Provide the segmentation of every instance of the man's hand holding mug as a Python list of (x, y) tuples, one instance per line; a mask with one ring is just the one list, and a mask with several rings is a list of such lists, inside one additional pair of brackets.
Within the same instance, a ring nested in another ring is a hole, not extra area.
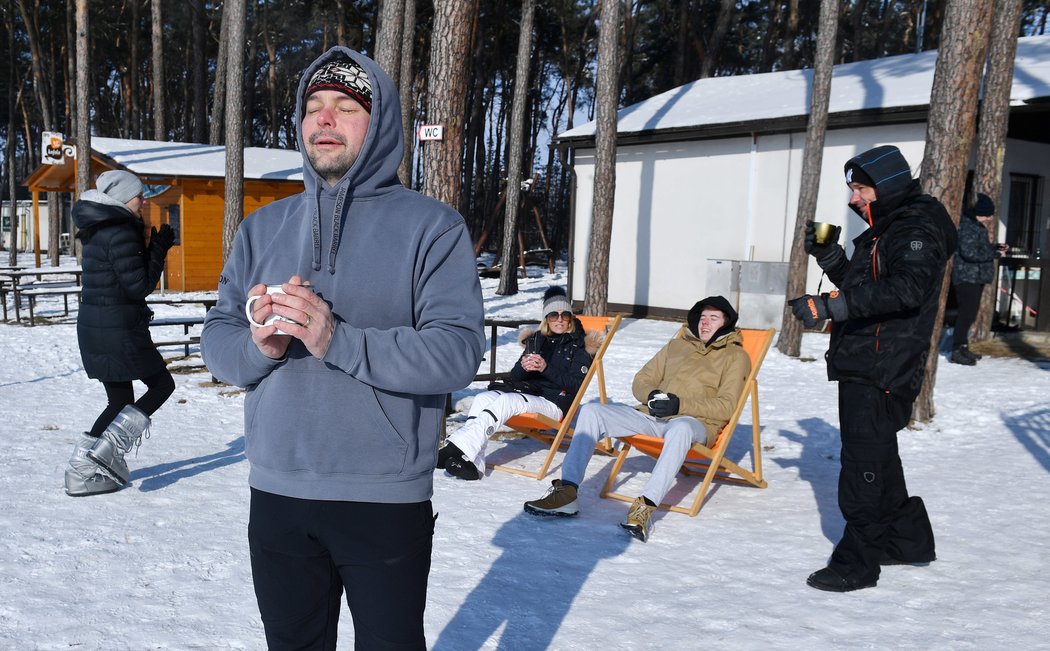
[(328, 348), (335, 328), (335, 320), (327, 303), (320, 298), (309, 285), (304, 285), (300, 276), (295, 275), (286, 283), (279, 285), (256, 284), (249, 292), (246, 302), (246, 315), (251, 325), (252, 339), (263, 354), (277, 360), (286, 354), (292, 336), (299, 339), (316, 359), (322, 359)]

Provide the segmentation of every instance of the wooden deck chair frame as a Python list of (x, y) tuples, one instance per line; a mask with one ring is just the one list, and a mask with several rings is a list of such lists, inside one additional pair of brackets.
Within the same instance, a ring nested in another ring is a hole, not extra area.
[(506, 425), (530, 438), (549, 446), (545, 459), (538, 470), (534, 472), (525, 469), (502, 465), (495, 465), (491, 467), (506, 472), (530, 477), (540, 480), (544, 479), (557, 451), (571, 439), (572, 431), (571, 424), (593, 378), (597, 376), (599, 398), (602, 403), (608, 403), (604, 374), (603, 358), (622, 320), (622, 316), (618, 315), (614, 317), (604, 316), (577, 316), (588, 333), (596, 331), (604, 332), (604, 338), (573, 400), (560, 422), (541, 414), (530, 412), (519, 414), (507, 420)]
[[(689, 508), (675, 505), (661, 504), (660, 509), (697, 516), (712, 482), (716, 478), (723, 482), (766, 488), (768, 483), (762, 477), (758, 389), (757, 376), (776, 331), (772, 328), (767, 330), (753, 329), (740, 329), (744, 347), (751, 359), (751, 370), (730, 420), (723, 428), (710, 448), (698, 442), (692, 446), (680, 471), (687, 476), (703, 474), (703, 478), (696, 496)], [(613, 465), (608, 478), (600, 493), (601, 497), (614, 499), (626, 502), (633, 502), (635, 498), (611, 490), (631, 449), (634, 448), (655, 459), (663, 449), (663, 439), (639, 434), (618, 439), (623, 445)], [(728, 459), (725, 455), (739, 419), (749, 398), (751, 403), (752, 427), (752, 470), (748, 470)]]

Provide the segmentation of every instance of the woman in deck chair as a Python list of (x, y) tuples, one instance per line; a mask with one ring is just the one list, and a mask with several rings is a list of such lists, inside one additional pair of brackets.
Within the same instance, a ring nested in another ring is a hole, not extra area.
[(485, 469), (484, 458), (489, 437), (510, 418), (521, 413), (538, 413), (559, 421), (577, 393), (600, 344), (600, 336), (595, 333), (588, 335), (573, 314), (565, 291), (560, 287), (551, 287), (544, 294), (541, 323), (538, 330), (525, 329), (519, 339), (524, 346), (524, 352), (511, 371), (509, 382), (492, 382), (488, 390), (476, 396), (470, 408), (466, 424), (448, 437), (446, 445), (439, 450), (437, 467), (446, 470), (455, 477), (466, 480), (479, 480)]

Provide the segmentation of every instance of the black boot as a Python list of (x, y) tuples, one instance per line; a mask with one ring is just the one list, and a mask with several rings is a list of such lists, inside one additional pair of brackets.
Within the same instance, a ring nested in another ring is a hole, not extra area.
[(953, 350), (949, 358), (950, 363), (972, 366), (976, 365), (976, 359), (967, 354), (965, 345), (953, 349)]

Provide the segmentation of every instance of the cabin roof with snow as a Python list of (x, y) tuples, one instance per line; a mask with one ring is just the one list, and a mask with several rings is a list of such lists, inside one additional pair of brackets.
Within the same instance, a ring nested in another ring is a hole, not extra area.
[[(813, 70), (807, 69), (700, 79), (622, 109), (618, 113), (618, 138), (624, 142), (664, 140), (735, 135), (748, 132), (804, 129), (809, 109)], [(834, 66), (829, 107), (829, 127), (904, 121), (925, 120), (932, 87), (937, 50), (900, 55)], [(1050, 103), (1050, 35), (1018, 38), (1010, 106), (1019, 107)], [(556, 141), (573, 146), (593, 145), (596, 123), (592, 121), (559, 134)], [(1048, 142), (1045, 128), (1033, 124), (1034, 139)]]

